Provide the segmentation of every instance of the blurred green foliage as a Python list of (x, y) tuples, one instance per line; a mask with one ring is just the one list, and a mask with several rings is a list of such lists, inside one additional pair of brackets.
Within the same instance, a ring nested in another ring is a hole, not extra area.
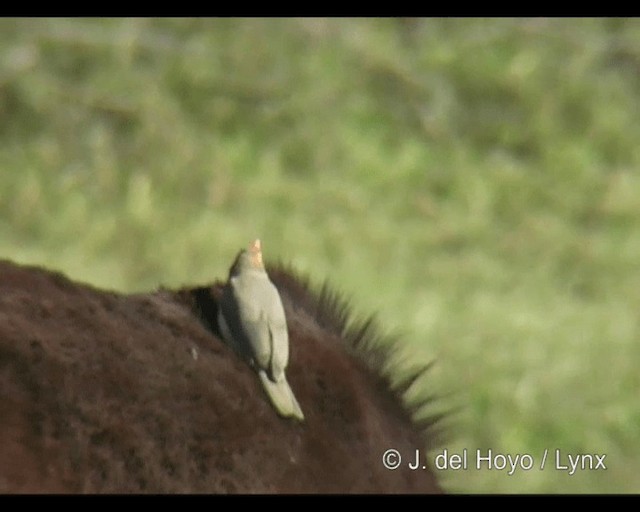
[(262, 237), (266, 260), (285, 260), (320, 282), (326, 278), (352, 298), (358, 312), (378, 311), (384, 328), (404, 332), (408, 358), (439, 361), (435, 370), (417, 385), (429, 390), (453, 392), (449, 405), (461, 407), (452, 421), (450, 451), (492, 449), (495, 453), (530, 454), (538, 464), (545, 448), (570, 453), (606, 453), (607, 471), (580, 471), (572, 476), (553, 469), (522, 471), (475, 470), (442, 472), (441, 478), (451, 492), (638, 492), (640, 488), (640, 325), (640, 19), (0, 19), (0, 257), (61, 270), (75, 279), (124, 292), (205, 283), (224, 277), (235, 252), (256, 236)]

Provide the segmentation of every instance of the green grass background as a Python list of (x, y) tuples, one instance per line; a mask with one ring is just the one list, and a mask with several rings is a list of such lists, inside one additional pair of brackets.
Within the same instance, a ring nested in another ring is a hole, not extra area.
[(210, 282), (224, 276), (237, 250), (256, 236), (262, 237), (266, 260), (287, 260), (319, 282), (326, 278), (352, 298), (358, 313), (379, 312), (384, 329), (402, 332), (406, 357), (410, 361), (437, 359), (435, 370), (415, 385), (431, 391), (451, 393), (446, 404), (460, 409), (451, 419), (449, 452), (492, 448), (495, 454), (530, 454), (538, 464), (545, 449), (575, 454), (606, 454), (606, 471), (581, 471), (572, 476), (553, 469), (507, 472), (486, 469), (442, 472), (441, 481), (450, 492), (640, 492), (640, 323), (640, 20), (598, 19), (373, 19), (176, 19), (1, 19), (0, 24), (0, 257), (60, 270), (75, 279), (126, 292)]

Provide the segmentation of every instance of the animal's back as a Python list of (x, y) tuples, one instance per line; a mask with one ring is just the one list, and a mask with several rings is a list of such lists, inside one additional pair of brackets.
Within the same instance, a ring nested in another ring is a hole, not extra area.
[(73, 282), (61, 275), (0, 260), (0, 492), (221, 492), (256, 493), (437, 492), (441, 491), (431, 471), (385, 470), (380, 457), (388, 447), (408, 454), (425, 445), (421, 430), (411, 422), (410, 414), (360, 358), (353, 356), (340, 338), (313, 313), (314, 298), (290, 272), (274, 272), (274, 281), (282, 296), (289, 327), (291, 349), (288, 378), (305, 413), (304, 424), (279, 418), (264, 396), (254, 372), (220, 341), (215, 322), (222, 285), (124, 296)]

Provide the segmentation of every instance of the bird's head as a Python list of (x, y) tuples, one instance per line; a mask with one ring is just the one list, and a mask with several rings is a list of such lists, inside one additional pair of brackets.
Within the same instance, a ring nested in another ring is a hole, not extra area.
[(248, 249), (242, 249), (238, 254), (230, 270), (230, 277), (240, 274), (241, 272), (253, 269), (264, 271), (264, 266), (262, 257), (261, 244), (260, 239), (256, 239), (249, 245)]

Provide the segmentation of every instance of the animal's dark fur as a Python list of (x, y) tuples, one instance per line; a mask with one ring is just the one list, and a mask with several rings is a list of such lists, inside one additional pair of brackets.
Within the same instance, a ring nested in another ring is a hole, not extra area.
[(350, 326), (347, 305), (326, 286), (315, 295), (305, 281), (283, 267), (268, 267), (269, 274), (281, 293), (290, 332), (290, 364), (286, 375), (307, 417), (303, 423), (281, 419), (270, 406), (253, 371), (222, 343), (216, 325), (217, 300), (223, 285), (139, 294), (123, 295), (72, 282), (61, 274), (0, 260), (0, 492), (221, 492), (252, 493), (441, 492), (431, 471), (411, 471), (406, 465), (394, 471), (383, 468), (382, 453), (390, 447), (409, 457), (424, 447), (430, 431), (416, 425), (400, 396), (416, 375), (409, 375), (393, 390), (385, 373), (385, 362), (393, 346), (377, 342), (373, 323)]

